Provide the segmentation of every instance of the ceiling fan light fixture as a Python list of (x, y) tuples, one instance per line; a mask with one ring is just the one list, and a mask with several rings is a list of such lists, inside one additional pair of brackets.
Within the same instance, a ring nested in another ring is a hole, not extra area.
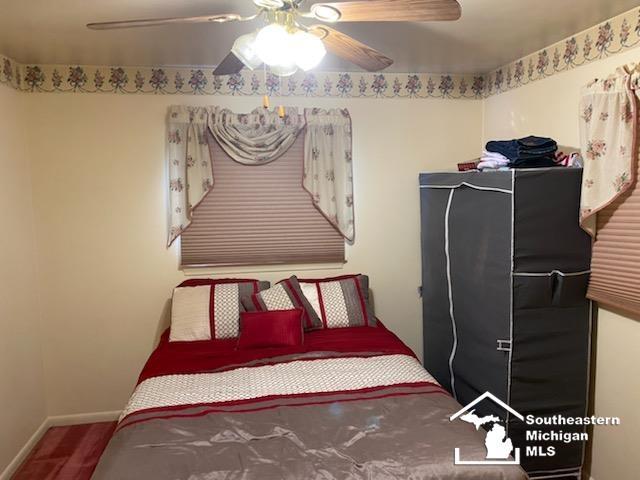
[(290, 76), (294, 74), (298, 71), (298, 65), (291, 63), (293, 64), (288, 64), (276, 65), (270, 66), (269, 71), (273, 74), (280, 77), (286, 77)]
[(288, 32), (284, 26), (274, 23), (263, 28), (258, 32), (255, 43), (258, 57), (266, 64), (270, 66), (290, 64), (293, 57), (293, 46), (292, 37)]
[(330, 5), (320, 4), (314, 4), (311, 8), (311, 12), (314, 17), (319, 20), (325, 22), (332, 23), (336, 22), (340, 19), (342, 15), (340, 11), (336, 8)]
[(253, 2), (256, 6), (260, 8), (271, 9), (276, 9), (284, 7), (285, 3), (284, 0), (253, 0)]
[(236, 57), (242, 61), (245, 66), (252, 70), (256, 69), (263, 63), (257, 52), (256, 38), (258, 31), (243, 35), (237, 38), (231, 50), (231, 51)]
[(322, 60), (326, 54), (326, 49), (321, 39), (314, 35), (304, 31), (297, 31), (293, 36), (295, 62), (300, 69), (307, 71), (316, 67)]

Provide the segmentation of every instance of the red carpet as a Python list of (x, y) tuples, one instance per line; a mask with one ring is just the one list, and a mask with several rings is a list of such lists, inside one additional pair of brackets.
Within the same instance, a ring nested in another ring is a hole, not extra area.
[(89, 480), (101, 455), (109, 440), (116, 426), (116, 421), (90, 424), (59, 427), (53, 427), (48, 430), (14, 475), (11, 480)]

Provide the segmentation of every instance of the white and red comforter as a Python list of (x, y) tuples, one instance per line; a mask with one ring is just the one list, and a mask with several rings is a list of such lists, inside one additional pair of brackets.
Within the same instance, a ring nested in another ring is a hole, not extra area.
[(483, 436), (468, 424), (451, 424), (447, 418), (460, 407), (422, 367), (409, 348), (381, 325), (377, 328), (357, 327), (307, 333), (303, 347), (236, 351), (234, 340), (169, 343), (165, 335), (143, 370), (136, 388), (122, 414), (119, 425), (94, 474), (95, 479), (211, 480), (216, 479), (320, 479), (491, 478), (526, 479), (519, 467), (490, 467), (480, 473), (453, 464), (453, 447), (464, 447), (468, 455), (484, 456)]

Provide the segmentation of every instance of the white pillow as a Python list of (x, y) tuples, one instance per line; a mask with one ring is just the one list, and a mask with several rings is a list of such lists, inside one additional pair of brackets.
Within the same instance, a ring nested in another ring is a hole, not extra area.
[(207, 340), (211, 339), (210, 312), (210, 305), (211, 285), (203, 285), (205, 286), (182, 287), (175, 288), (173, 292), (171, 323), (169, 341), (184, 341)]

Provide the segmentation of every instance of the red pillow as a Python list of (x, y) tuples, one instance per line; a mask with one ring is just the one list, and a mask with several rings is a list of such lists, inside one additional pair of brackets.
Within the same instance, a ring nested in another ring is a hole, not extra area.
[(303, 309), (298, 308), (289, 310), (277, 310), (254, 312), (240, 312), (240, 333), (238, 341), (238, 348), (243, 349), (294, 346), (303, 345), (303, 327), (302, 323)]
[(306, 330), (318, 329), (323, 327), (322, 321), (317, 314), (302, 292), (296, 276), (291, 276), (290, 278), (282, 280), (270, 288), (261, 290), (250, 295), (244, 296), (241, 300), (245, 310), (252, 312), (257, 311), (280, 310), (299, 308), (303, 308), (303, 323)]

